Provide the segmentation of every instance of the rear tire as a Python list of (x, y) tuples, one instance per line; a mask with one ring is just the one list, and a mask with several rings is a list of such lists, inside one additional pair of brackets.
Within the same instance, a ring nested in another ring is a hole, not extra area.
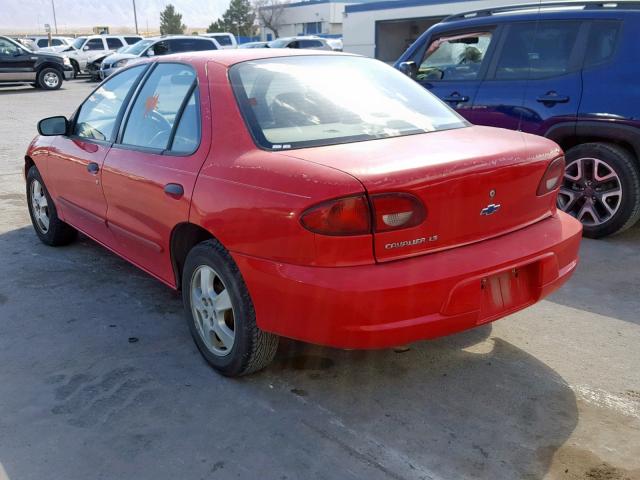
[(38, 74), (37, 81), (38, 86), (43, 89), (48, 90), (56, 90), (60, 88), (63, 82), (63, 76), (61, 72), (56, 69), (51, 67), (47, 67), (42, 69)]
[(279, 337), (258, 329), (253, 303), (243, 279), (237, 266), (228, 252), (220, 243), (212, 239), (196, 245), (188, 254), (182, 274), (182, 293), (186, 319), (192, 336), (201, 354), (212, 367), (225, 376), (234, 377), (250, 374), (266, 367), (273, 359), (277, 350)]
[(32, 166), (29, 170), (27, 176), (27, 199), (29, 212), (33, 226), (38, 236), (43, 243), (50, 246), (60, 246), (69, 244), (76, 238), (77, 232), (75, 229), (59, 219), (56, 208), (36, 167)]
[(600, 238), (620, 233), (634, 225), (640, 217), (640, 178), (637, 161), (631, 153), (618, 145), (605, 143), (585, 143), (569, 149), (566, 154), (566, 170), (563, 184), (558, 197), (558, 207), (575, 217), (583, 223), (585, 238)]

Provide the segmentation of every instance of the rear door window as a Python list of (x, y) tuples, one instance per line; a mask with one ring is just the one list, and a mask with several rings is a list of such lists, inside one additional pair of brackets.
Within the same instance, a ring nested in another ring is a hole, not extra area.
[(120, 49), (123, 45), (123, 43), (120, 39), (116, 38), (107, 38), (106, 40), (108, 48), (112, 50)]
[(43, 48), (48, 47), (48, 40), (46, 39), (40, 39), (37, 41), (37, 45), (39, 48)]
[(130, 45), (134, 44), (141, 40), (141, 37), (124, 37), (125, 41)]
[(161, 63), (155, 69), (148, 78), (139, 93), (131, 109), (124, 131), (121, 144), (125, 145), (160, 150), (166, 150), (169, 146), (173, 131), (182, 113), (186, 111), (189, 116), (191, 111), (185, 102), (190, 102), (188, 96), (192, 94), (196, 86), (196, 75), (194, 70), (189, 66), (181, 64)]
[(212, 50), (216, 48), (213, 42), (208, 40), (193, 38), (195, 39), (179, 39), (169, 40), (169, 47), (172, 53), (189, 52), (193, 51)]
[(419, 66), (417, 79), (421, 81), (448, 80), (476, 80), (479, 76), (480, 70), (492, 41), (493, 35), (491, 31), (478, 32), (455, 34), (449, 35), (435, 39), (427, 48), (422, 61)]
[(509, 26), (500, 57), (497, 63), (495, 78), (499, 80), (519, 80), (548, 78), (566, 74), (578, 67), (573, 56), (581, 23), (577, 21), (545, 21), (539, 22), (513, 23)]
[(304, 49), (309, 48), (322, 48), (323, 44), (320, 41), (316, 40), (301, 40), (299, 41), (298, 42), (298, 48)]

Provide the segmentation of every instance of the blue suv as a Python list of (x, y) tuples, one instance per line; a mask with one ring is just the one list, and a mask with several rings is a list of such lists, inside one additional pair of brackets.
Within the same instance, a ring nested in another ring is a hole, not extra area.
[(394, 66), (412, 77), (474, 124), (496, 126), (541, 135), (556, 141), (566, 152), (567, 168), (558, 201), (558, 207), (583, 222), (585, 236), (596, 238), (618, 233), (632, 226), (640, 217), (640, 49), (637, 42), (640, 29), (640, 3), (573, 2), (532, 4), (478, 11), (452, 16), (427, 30), (400, 58)]

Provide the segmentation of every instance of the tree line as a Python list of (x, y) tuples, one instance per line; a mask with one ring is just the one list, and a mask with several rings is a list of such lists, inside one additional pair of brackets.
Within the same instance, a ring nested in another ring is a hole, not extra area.
[[(253, 4), (248, 0), (232, 0), (222, 17), (208, 25), (207, 33), (224, 32), (230, 32), (237, 36), (251, 37), (256, 35), (257, 31), (256, 19), (260, 19), (260, 23), (272, 31), (277, 39), (280, 20), (287, 0), (255, 0)], [(182, 22), (182, 16), (172, 4), (168, 4), (160, 14), (160, 35), (175, 34), (184, 34), (187, 27)]]

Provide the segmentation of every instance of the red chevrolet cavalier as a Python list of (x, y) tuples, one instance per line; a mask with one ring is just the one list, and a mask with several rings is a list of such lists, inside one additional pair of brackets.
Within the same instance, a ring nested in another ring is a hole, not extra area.
[(556, 209), (556, 197), (565, 165), (560, 148), (546, 139), (511, 131), (472, 126), (410, 79), (380, 62), (355, 56), (328, 53), (264, 49), (208, 52), (166, 57), (132, 65), (102, 83), (71, 116), (44, 119), (24, 159), (29, 209), (37, 236), (47, 245), (66, 245), (80, 231), (183, 294), (187, 320), (194, 339), (206, 360), (224, 375), (242, 375), (262, 368), (273, 359), (280, 336), (342, 348), (383, 348), (461, 331), (499, 318), (533, 304), (563, 284), (576, 268), (581, 232), (580, 223)]

